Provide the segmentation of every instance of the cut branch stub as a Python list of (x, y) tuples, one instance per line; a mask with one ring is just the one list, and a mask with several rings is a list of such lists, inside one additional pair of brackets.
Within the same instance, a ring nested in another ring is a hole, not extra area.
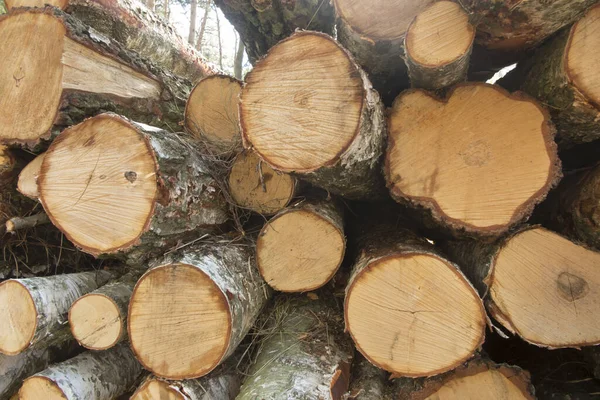
[(389, 139), (385, 171), (391, 194), (396, 200), (429, 209), (436, 220), (456, 232), (464, 230), (470, 233), (485, 235), (501, 234), (530, 215), (534, 206), (543, 199), (561, 175), (556, 146), (553, 140), (553, 127), (546, 113), (534, 100), (517, 93), (510, 95), (498, 87), (485, 84), (461, 84), (452, 91), (447, 100), (440, 100), (421, 90), (407, 91), (397, 98), (389, 116)]
[(408, 30), (405, 39), (406, 55), (405, 59), (408, 69), (412, 87), (434, 90), (453, 85), (466, 79), (470, 56), (475, 35), (475, 29), (469, 22), (468, 16), (461, 6), (449, 1), (440, 1), (432, 5), (417, 15)]
[(257, 156), (255, 152), (249, 150), (241, 153), (234, 159), (228, 178), (228, 185), (231, 196), (238, 206), (265, 215), (272, 215), (284, 209), (291, 201), (295, 195), (298, 184), (297, 180), (289, 174), (274, 170)]
[(135, 123), (114, 114), (103, 114), (63, 131), (46, 152), (38, 180), (41, 201), (52, 222), (75, 244), (87, 252), (97, 256), (102, 254), (125, 255), (134, 262), (147, 258), (175, 243), (177, 239), (186, 236), (196, 237), (200, 231), (210, 232), (228, 220), (227, 207), (217, 183), (210, 175), (204, 162), (188, 143), (178, 136), (149, 126)]
[(259, 235), (256, 246), (257, 263), (261, 274), (267, 283), (276, 290), (287, 292), (304, 292), (314, 290), (323, 286), (334, 276), (341, 264), (344, 257), (346, 244), (344, 233), (341, 207), (337, 206), (333, 202), (319, 201), (317, 202), (304, 202), (284, 210), (271, 219), (262, 229)]
[(223, 238), (219, 242), (205, 243), (168, 254), (157, 262), (157, 266), (145, 273), (136, 285), (129, 305), (128, 330), (132, 349), (144, 367), (160, 377), (170, 379), (184, 379), (201, 377), (209, 373), (232, 353), (251, 327), (267, 300), (269, 291), (256, 269), (252, 246), (248, 243), (232, 243), (231, 238)]
[(380, 179), (380, 160), (385, 132), (383, 107), (377, 94), (371, 87), (369, 81), (347, 52), (329, 36), (313, 32), (298, 32), (274, 46), (246, 77), (246, 84), (241, 95), (240, 116), (244, 140), (273, 168), (281, 171), (298, 173), (304, 179), (333, 193), (352, 198), (368, 198), (378, 194)]
[(482, 302), (475, 290), (454, 264), (437, 254), (434, 247), (405, 230), (372, 231), (364, 238), (346, 290), (345, 309), (346, 328), (352, 337), (358, 350), (372, 363), (396, 376), (418, 377), (435, 375), (451, 370), (470, 358), (483, 342), (486, 324), (486, 316)]
[(23, 195), (35, 200), (38, 200), (39, 195), (38, 186), (38, 179), (41, 167), (45, 154), (46, 153), (42, 153), (29, 163), (23, 169), (20, 173), (18, 178), (17, 189)]
[(219, 156), (227, 156), (233, 154), (241, 148), (241, 138), (239, 120), (239, 98), (242, 88), (242, 83), (236, 79), (225, 75), (214, 75), (200, 81), (192, 91), (186, 105), (185, 116), (185, 125), (200, 142), (206, 146), (208, 151)]
[(507, 329), (530, 343), (549, 348), (576, 347), (600, 344), (600, 321), (596, 316), (600, 299), (600, 253), (582, 247), (555, 233), (540, 227), (530, 227), (522, 230), (505, 240), (495, 244), (449, 242), (445, 245), (449, 254), (456, 260), (482, 293), (487, 291), (486, 305), (490, 314)]
[(600, 54), (597, 50), (600, 46), (600, 5), (591, 8), (570, 30), (564, 31), (544, 44), (534, 55), (531, 61), (532, 65), (524, 81), (522, 89), (548, 105), (554, 121), (557, 126), (559, 145), (568, 147), (581, 143), (590, 142), (600, 138), (600, 76), (598, 69)]

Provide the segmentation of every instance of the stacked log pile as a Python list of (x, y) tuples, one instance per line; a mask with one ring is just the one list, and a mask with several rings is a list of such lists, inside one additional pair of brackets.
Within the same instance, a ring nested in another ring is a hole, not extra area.
[[(0, 223), (5, 258), (0, 270), (0, 399), (273, 400), (514, 399), (555, 398), (566, 393), (547, 376), (564, 353), (587, 371), (572, 393), (600, 393), (598, 346), (600, 342), (600, 157), (592, 153), (585, 167), (573, 171), (563, 155), (594, 144), (600, 129), (600, 51), (600, 6), (589, 0), (544, 2), (381, 0), (219, 0), (215, 1), (239, 32), (254, 66), (243, 82), (212, 70), (164, 22), (133, 0), (77, 0), (63, 1), (9, 0), (0, 23)], [(513, 91), (485, 82), (468, 82), (520, 60), (510, 81)], [(526, 350), (518, 357), (509, 356), (516, 343)]]

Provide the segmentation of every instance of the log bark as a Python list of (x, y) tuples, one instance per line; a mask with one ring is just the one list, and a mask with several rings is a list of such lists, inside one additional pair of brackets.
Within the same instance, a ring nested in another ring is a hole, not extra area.
[[(0, 139), (3, 143), (16, 143), (34, 146), (42, 139), (49, 139), (53, 127), (73, 125), (87, 117), (103, 111), (112, 111), (132, 117), (139, 121), (174, 130), (182, 119), (182, 111), (189, 92), (189, 82), (179, 78), (147, 62), (118, 43), (99, 34), (71, 16), (56, 9), (47, 8), (43, 9), (19, 9), (0, 18), (0, 34), (4, 39), (0, 45), (0, 67), (4, 72), (0, 76), (0, 91), (7, 94), (0, 99), (0, 120), (4, 126)], [(25, 65), (29, 73), (25, 74)]]
[(539, 48), (528, 64), (528, 71), (522, 89), (547, 105), (558, 131), (557, 142), (564, 148), (568, 148), (580, 143), (587, 143), (600, 138), (600, 87), (596, 73), (597, 61), (597, 48), (600, 41), (596, 33), (600, 24), (600, 6), (595, 6), (588, 11), (584, 17), (568, 29), (561, 32)]
[(50, 219), (73, 243), (84, 251), (95, 256), (108, 255), (125, 259), (131, 264), (139, 264), (175, 245), (178, 241), (196, 237), (201, 234), (213, 232), (228, 220), (228, 208), (217, 183), (210, 174), (206, 163), (184, 138), (147, 125), (135, 123), (115, 114), (102, 114), (64, 131), (50, 146), (43, 161), (39, 178), (40, 199)]
[(67, 313), (72, 303), (78, 298), (84, 294), (92, 291), (108, 281), (114, 275), (107, 271), (98, 271), (24, 279), (12, 279), (0, 283), (0, 316), (3, 323), (0, 327), (0, 352), (9, 355), (16, 355), (24, 351), (33, 344), (46, 338), (56, 332), (67, 320)]
[(392, 400), (389, 386), (388, 373), (385, 371), (376, 367), (365, 358), (357, 354), (354, 360), (352, 367), (351, 380), (349, 391), (345, 396), (343, 400)]
[(35, 158), (24, 167), (18, 175), (17, 190), (23, 195), (29, 198), (37, 201), (39, 197), (38, 182), (37, 182), (45, 153), (42, 153)]
[(106, 350), (113, 347), (122, 341), (127, 339), (127, 330), (126, 323), (128, 307), (133, 290), (137, 280), (142, 274), (137, 271), (131, 271), (119, 279), (103, 286), (77, 299), (70, 307), (68, 317), (70, 328), (74, 338), (84, 347), (91, 350)]
[[(132, 349), (144, 367), (160, 377), (168, 379), (185, 379), (201, 377), (209, 373), (229, 356), (248, 332), (269, 297), (269, 290), (256, 269), (252, 246), (244, 242), (235, 242), (230, 238), (222, 238), (172, 252), (154, 263), (154, 267), (144, 274), (135, 287), (129, 307), (128, 328)], [(169, 302), (168, 309), (162, 306)]]
[(250, 210), (263, 215), (273, 215), (284, 209), (298, 193), (301, 185), (293, 176), (273, 169), (263, 161), (252, 151), (245, 151), (235, 156), (227, 179), (229, 191), (233, 200), (238, 207)]
[(441, 244), (448, 255), (458, 263), (482, 296), (489, 314), (510, 332), (537, 346), (551, 348), (578, 347), (600, 343), (598, 320), (594, 317), (599, 295), (592, 289), (598, 280), (599, 272), (595, 267), (600, 260), (600, 253), (582, 247), (557, 234), (539, 226), (524, 227), (507, 237), (492, 243), (485, 243), (473, 240), (463, 241), (450, 241)]
[(58, 364), (53, 365), (43, 371), (36, 374), (25, 380), (23, 385), (19, 392), (20, 397), (25, 399), (76, 400), (82, 399), (91, 400), (112, 400), (125, 393), (136, 384), (143, 371), (142, 367), (137, 361), (126, 343), (122, 343), (112, 349), (100, 352), (85, 352), (73, 358)]
[(447, 399), (470, 399), (477, 398), (527, 400), (536, 400), (534, 387), (531, 385), (529, 373), (518, 367), (505, 364), (497, 364), (485, 358), (476, 357), (452, 371), (439, 376), (422, 379), (413, 379), (403, 378), (395, 380), (391, 391), (394, 399), (400, 399), (413, 400), (434, 398)]
[(345, 307), (346, 330), (350, 333), (358, 350), (373, 364), (392, 373), (394, 377), (399, 376), (414, 377), (431, 376), (452, 370), (471, 357), (484, 341), (486, 322), (486, 316), (482, 302), (475, 290), (456, 266), (438, 253), (433, 246), (406, 230), (383, 226), (373, 230), (367, 229), (354, 246), (359, 252), (354, 264), (346, 290)]
[(44, 212), (32, 215), (25, 217), (15, 217), (11, 218), (6, 222), (5, 226), (6, 232), (10, 233), (14, 233), (19, 230), (36, 228), (36, 226), (51, 223), (48, 217)]
[(243, 139), (247, 146), (251, 146), (263, 160), (277, 170), (296, 174), (303, 179), (332, 193), (353, 199), (372, 199), (382, 195), (383, 185), (380, 170), (380, 163), (385, 135), (385, 122), (382, 104), (378, 95), (372, 88), (368, 79), (349, 54), (330, 37), (316, 32), (298, 32), (271, 49), (268, 55), (258, 63), (247, 76), (241, 98), (240, 115)]
[(330, 281), (338, 270), (344, 258), (346, 243), (344, 232), (343, 211), (342, 207), (333, 201), (302, 201), (285, 209), (276, 215), (261, 229), (256, 245), (257, 265), (262, 276), (273, 289), (285, 292), (305, 292), (315, 290), (323, 286)]
[[(541, 201), (561, 177), (560, 163), (553, 137), (554, 129), (547, 113), (536, 101), (518, 92), (511, 94), (498, 87), (481, 83), (466, 83), (455, 86), (446, 99), (441, 100), (422, 90), (406, 91), (396, 99), (388, 118), (389, 139), (385, 165), (385, 175), (392, 197), (397, 201), (422, 211), (424, 220), (431, 220), (450, 234), (488, 236), (501, 234), (530, 216), (534, 206)], [(423, 153), (422, 149), (435, 149)]]
[(320, 299), (314, 300), (300, 295), (279, 297), (265, 319), (264, 327), (269, 332), (261, 341), (256, 360), (249, 370), (237, 400), (275, 400), (284, 398), (292, 400), (341, 400), (348, 387), (350, 366), (353, 355), (352, 343), (344, 333), (342, 319), (332, 295), (319, 292)]
[(307, 29), (332, 34), (334, 26), (334, 13), (333, 8), (327, 1), (315, 0), (270, 0), (257, 2), (253, 0), (216, 0), (215, 4), (219, 7), (225, 16), (240, 34), (241, 39), (245, 45), (249, 60), (253, 64), (266, 54), (272, 46), (291, 35), (298, 29)]
[(412, 87), (436, 90), (451, 86), (466, 80), (475, 32), (475, 28), (469, 23), (469, 17), (460, 5), (449, 1), (441, 1), (433, 4), (418, 14), (409, 27), (405, 37), (406, 56), (405, 60)]
[(12, 356), (4, 355), (0, 355), (0, 398), (7, 399), (12, 395), (18, 392), (23, 380), (28, 377), (47, 368), (51, 364), (63, 361), (77, 354), (80, 348), (67, 329), (62, 329), (42, 340), (36, 343), (20, 354)]

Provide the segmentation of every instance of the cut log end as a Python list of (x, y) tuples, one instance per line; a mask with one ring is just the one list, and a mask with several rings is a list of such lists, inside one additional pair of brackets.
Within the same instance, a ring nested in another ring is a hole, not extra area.
[[(373, 262), (356, 277), (347, 291), (345, 312), (347, 328), (361, 353), (374, 364), (396, 375), (414, 377), (435, 375), (453, 369), (469, 358), (483, 342), (486, 323), (486, 318), (482, 303), (472, 287), (454, 266), (442, 259), (429, 254), (410, 253), (382, 258)], [(413, 298), (418, 298), (419, 302), (415, 304)]]
[(499, 399), (504, 398), (518, 400), (533, 400), (534, 398), (522, 387), (517, 386), (520, 382), (513, 382), (515, 377), (513, 371), (509, 369), (505, 370), (497, 369), (489, 369), (478, 372), (471, 371), (471, 375), (467, 375), (457, 374), (457, 376), (443, 384), (439, 389), (432, 393), (430, 398), (437, 398), (447, 400), (456, 400), (480, 398), (483, 392), (488, 399)]
[(156, 379), (147, 379), (140, 387), (131, 398), (131, 400), (150, 400), (154, 399), (167, 400), (186, 400), (189, 398), (173, 388), (172, 385), (167, 382)]
[(118, 306), (110, 297), (100, 294), (91, 293), (79, 298), (72, 306), (69, 312), (69, 324), (74, 338), (84, 347), (93, 350), (105, 350), (111, 348), (121, 339), (124, 328), (124, 319), (126, 316), (122, 316)]
[(91, 254), (117, 251), (134, 243), (146, 229), (153, 212), (157, 194), (156, 165), (154, 154), (146, 140), (130, 123), (121, 118), (103, 115), (63, 131), (46, 153), (38, 180), (41, 200), (52, 222), (64, 232), (71, 241)]
[(18, 354), (29, 346), (34, 336), (37, 323), (37, 313), (32, 296), (25, 286), (16, 281), (10, 280), (0, 283), (0, 320), (4, 321), (0, 326), (0, 352), (9, 355), (14, 355)]
[(600, 10), (600, 6), (595, 6), (589, 10), (585, 16), (573, 26), (571, 33), (567, 50), (565, 54), (566, 62), (566, 72), (568, 77), (576, 88), (591, 102), (594, 103), (600, 110), (600, 74), (598, 71), (598, 63), (600, 63), (600, 54), (597, 50), (600, 46)]
[[(170, 379), (196, 378), (207, 374), (219, 364), (228, 348), (232, 323), (227, 300), (217, 285), (200, 269), (184, 264), (171, 264), (152, 269), (141, 278), (134, 289), (129, 309), (128, 326), (131, 345), (139, 361), (148, 369), (159, 376)], [(170, 304), (165, 309), (164, 304)]]
[(266, 215), (271, 215), (280, 211), (288, 205), (292, 199), (295, 193), (296, 183), (296, 179), (289, 175), (272, 169), (269, 165), (262, 161), (254, 152), (248, 151), (237, 156), (233, 163), (228, 179), (228, 183), (231, 195), (238, 206)]
[[(390, 140), (386, 157), (386, 178), (393, 196), (429, 208), (435, 217), (454, 228), (485, 234), (496, 234), (504, 232), (512, 225), (528, 216), (535, 205), (545, 197), (560, 175), (559, 162), (553, 136), (553, 128), (547, 115), (536, 102), (517, 94), (511, 95), (499, 88), (484, 84), (462, 84), (454, 89), (447, 101), (440, 101), (421, 90), (411, 90), (402, 95), (395, 101), (389, 120)], [(431, 149), (423, 153), (422, 149)]]
[(39, 376), (34, 376), (25, 380), (19, 392), (19, 399), (36, 399), (59, 400), (69, 400), (57, 384), (48, 378)]
[(241, 99), (241, 117), (244, 139), (252, 145), (262, 158), (277, 169), (286, 172), (310, 172), (337, 162), (340, 156), (351, 144), (359, 131), (365, 91), (359, 70), (348, 54), (329, 36), (312, 32), (300, 32), (272, 47), (268, 54), (248, 75)]
[(13, 8), (26, 7), (33, 7), (42, 8), (46, 6), (46, 5), (50, 5), (64, 10), (68, 4), (68, 0), (4, 0), (5, 4), (8, 10)]
[[(377, 0), (373, 1), (355, 0), (335, 0), (334, 2), (338, 15), (355, 31), (372, 39), (379, 40), (393, 40), (403, 37), (414, 17), (434, 2), (434, 0)], [(377, 24), (372, 22), (377, 20)]]
[(458, 4), (448, 1), (439, 1), (417, 16), (407, 32), (406, 39), (406, 50), (414, 61), (424, 66), (439, 67), (452, 63), (468, 52), (473, 42), (475, 30), (468, 20), (468, 16)]
[(345, 239), (343, 231), (331, 221), (316, 213), (306, 209), (291, 210), (284, 212), (273, 218), (262, 230), (257, 241), (257, 263), (262, 276), (269, 285), (277, 290), (287, 292), (302, 292), (316, 289), (326, 284), (333, 276), (341, 264), (345, 253)]
[[(0, 35), (3, 39), (0, 45), (0, 80), (0, 93), (4, 93), (0, 99), (0, 124), (3, 128), (0, 134), (0, 142), (34, 143), (49, 132), (55, 119), (62, 92), (62, 66), (61, 59), (63, 51), (65, 27), (58, 19), (43, 13), (17, 13), (0, 17)], [(22, 110), (28, 110), (26, 119)]]
[(564, 347), (578, 347), (600, 343), (600, 320), (596, 317), (600, 294), (597, 289), (600, 284), (600, 253), (582, 247), (546, 229), (537, 227), (520, 232), (511, 238), (497, 254), (491, 276), (488, 277), (490, 295), (494, 305), (490, 309), (492, 315), (510, 330), (517, 333), (527, 341), (541, 346), (553, 348)]
[(42, 153), (29, 163), (20, 173), (18, 178), (17, 189), (20, 193), (28, 197), (36, 200), (39, 198), (38, 183), (37, 182), (41, 168), (42, 163), (44, 159), (45, 153)]
[(242, 88), (241, 82), (228, 76), (220, 75), (215, 75), (204, 79), (198, 83), (191, 93), (185, 110), (185, 125), (200, 140), (205, 140), (208, 147), (220, 153), (230, 153), (241, 146), (241, 139), (239, 123), (239, 98)]

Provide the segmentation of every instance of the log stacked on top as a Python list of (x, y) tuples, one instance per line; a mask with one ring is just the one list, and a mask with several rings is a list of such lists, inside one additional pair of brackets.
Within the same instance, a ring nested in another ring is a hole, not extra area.
[[(599, 40), (598, 7), (583, 13), (587, 1), (555, 2), (544, 12), (529, 1), (494, 15), (492, 3), (335, 0), (338, 38), (310, 30), (292, 32), (297, 27), (334, 32), (333, 7), (312, 0), (216, 2), (239, 29), (256, 64), (243, 83), (222, 74), (207, 76), (198, 59), (152, 18), (120, 1), (102, 9), (99, 2), (73, 0), (59, 8), (19, 9), (9, 1), (10, 14), (0, 18), (0, 31), (7, 40), (0, 45), (0, 87), (8, 94), (0, 100), (1, 138), (0, 178), (8, 221), (30, 221), (9, 237), (32, 238), (36, 222), (48, 218), (54, 231), (99, 260), (88, 270), (0, 282), (0, 397), (42, 398), (108, 400), (125, 394), (135, 399), (358, 399), (489, 398), (534, 399), (528, 374), (517, 366), (504, 365), (481, 349), (489, 340), (488, 325), (543, 348), (576, 348), (599, 344), (599, 271), (596, 168), (564, 173), (568, 178), (543, 201), (564, 174), (554, 137), (556, 125), (561, 143), (591, 141), (596, 107), (595, 45)], [(575, 24), (546, 42), (523, 69), (523, 87), (532, 97), (484, 83), (463, 83), (469, 67), (494, 62), (480, 58), (476, 45), (484, 45), (496, 56), (514, 56), (579, 18)], [(103, 21), (118, 29), (107, 39), (91, 28)], [(31, 199), (29, 212), (15, 206), (17, 190)], [(524, 225), (533, 211), (545, 226)], [(126, 31), (138, 17), (138, 33)], [(15, 148), (27, 144), (36, 157)], [(566, 107), (545, 109), (555, 99)]]

